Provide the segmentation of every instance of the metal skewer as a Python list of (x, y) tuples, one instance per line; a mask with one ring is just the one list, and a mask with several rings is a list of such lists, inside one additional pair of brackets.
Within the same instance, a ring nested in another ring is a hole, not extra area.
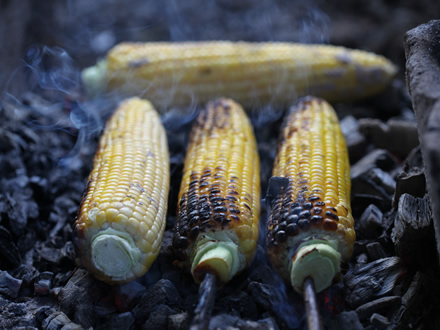
[(207, 272), (199, 288), (199, 301), (197, 306), (195, 310), (195, 315), (191, 324), (190, 329), (193, 330), (204, 330), (208, 329), (210, 318), (214, 305), (217, 288), (217, 283), (216, 276)]
[(316, 297), (315, 286), (313, 278), (307, 277), (304, 281), (304, 298), (306, 310), (308, 330), (323, 330), (320, 316)]

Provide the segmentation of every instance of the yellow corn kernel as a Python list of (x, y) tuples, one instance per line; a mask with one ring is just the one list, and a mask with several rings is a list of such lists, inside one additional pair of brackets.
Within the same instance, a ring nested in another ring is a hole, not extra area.
[[(74, 226), (74, 240), (79, 261), (86, 268), (97, 278), (109, 283), (125, 283), (141, 276), (148, 270), (159, 252), (160, 244), (153, 245), (154, 242), (161, 242), (165, 226), (168, 193), (169, 189), (169, 158), (165, 131), (161, 124), (159, 115), (148, 101), (137, 98), (132, 98), (123, 102), (108, 121), (95, 156), (94, 163)], [(151, 176), (159, 179), (155, 181), (148, 181)]]
[(200, 113), (193, 127), (187, 152), (179, 195), (178, 216), (176, 224), (173, 245), (183, 264), (190, 269), (195, 280), (200, 283), (207, 272), (216, 276), (220, 285), (226, 284), (236, 273), (246, 268), (252, 260), (256, 251), (259, 230), (260, 198), (259, 160), (256, 143), (251, 124), (243, 110), (239, 105), (231, 100), (222, 98), (209, 103)]
[(314, 278), (317, 291), (321, 291), (330, 285), (340, 270), (340, 262), (348, 259), (351, 255), (355, 239), (354, 222), (351, 212), (350, 199), (350, 171), (348, 155), (345, 140), (341, 132), (336, 114), (329, 104), (322, 99), (312, 98), (305, 98), (296, 105), (285, 120), (280, 137), (277, 156), (274, 163), (273, 176), (285, 178), (271, 204), (271, 211), (268, 223), (266, 240), (268, 257), (275, 269), (285, 278), (290, 280), (296, 290), (301, 292), (304, 279), (308, 276)]
[(397, 70), (395, 66), (385, 58), (369, 52), (334, 46), (285, 43), (280, 42), (264, 43), (209, 41), (211, 42), (151, 43), (122, 43), (110, 50), (106, 58), (93, 67), (84, 70), (82, 77), (87, 90), (92, 94), (105, 90), (118, 90), (124, 94), (148, 97), (159, 110), (165, 110), (172, 106), (188, 106), (195, 102), (203, 103), (221, 96), (232, 98), (246, 108), (266, 104), (287, 106), (301, 96), (314, 95), (324, 98), (330, 102), (352, 101), (373, 95), (383, 90), (390, 82)]

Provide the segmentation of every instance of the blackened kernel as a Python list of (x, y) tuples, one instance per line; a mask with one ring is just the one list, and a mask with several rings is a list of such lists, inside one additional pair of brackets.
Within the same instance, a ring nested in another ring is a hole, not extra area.
[(236, 208), (231, 208), (230, 206), (229, 212), (231, 213), (240, 214), (240, 210)]
[(251, 211), (251, 207), (246, 203), (243, 203), (244, 206)]
[(296, 207), (292, 209), (291, 214), (300, 214), (303, 210), (304, 209), (300, 206), (298, 207)]
[(337, 215), (330, 211), (326, 211), (325, 214), (325, 216), (334, 220), (337, 221), (339, 220), (339, 217)]
[(191, 181), (189, 185), (190, 187), (196, 184), (197, 184), (198, 180), (196, 178), (195, 180)]
[(325, 206), (325, 202), (322, 201), (318, 201), (314, 203), (315, 208), (316, 207), (320, 207)]
[(175, 254), (175, 258), (180, 261), (183, 261), (187, 259), (187, 255), (186, 251), (182, 249), (178, 249), (176, 248)]
[(190, 237), (191, 239), (195, 239), (200, 231), (200, 230), (199, 226), (195, 226), (191, 229), (190, 233)]
[(291, 206), (293, 208), (295, 208), (301, 205), (300, 204), (299, 202), (293, 202)]
[(278, 231), (277, 233), (276, 231), (275, 237), (274, 235), (275, 240), (281, 243), (285, 242), (287, 240), (287, 236), (285, 231)]
[(297, 235), (299, 231), (298, 226), (296, 223), (290, 223), (292, 224), (287, 225), (286, 229), (286, 233), (290, 236)]
[(221, 190), (217, 189), (211, 189), (210, 191), (210, 195), (212, 195), (217, 194), (221, 192)]
[(283, 220), (287, 219), (289, 215), (290, 215), (288, 211), (287, 211), (283, 213), (282, 218)]
[(214, 207), (213, 211), (216, 212), (227, 212), (227, 208), (224, 206), (217, 206), (215, 207)]
[(279, 225), (278, 224), (274, 227), (273, 228), (273, 232), (275, 233), (279, 231)]
[(191, 217), (190, 216), (190, 221), (189, 221), (191, 225), (197, 224), (198, 223), (200, 219), (198, 215), (196, 215)]
[(312, 209), (312, 213), (316, 215), (319, 214), (321, 214), (323, 210), (323, 209), (319, 207), (315, 207)]
[(237, 201), (237, 200), (234, 196), (226, 195), (225, 198), (226, 199), (230, 201)]
[(299, 220), (299, 216), (295, 214), (291, 215), (286, 219), (286, 221), (289, 225), (291, 223), (295, 223)]
[(313, 215), (310, 219), (311, 222), (315, 224), (318, 224), (322, 222), (323, 221), (323, 217), (318, 215)]
[(208, 212), (210, 211), (206, 212), (201, 212), (200, 215), (200, 219), (203, 221), (211, 218), (212, 214), (212, 212)]
[(193, 217), (198, 215), (198, 210), (194, 210), (188, 213), (189, 218), (190, 217)]
[(306, 202), (302, 205), (304, 209), (311, 209), (313, 206), (314, 205), (310, 202)]
[(286, 221), (282, 221), (284, 222), (279, 223), (279, 230), (285, 231), (283, 230), (285, 230), (287, 225)]
[(325, 230), (336, 230), (338, 226), (337, 222), (331, 219), (324, 219), (323, 224), (324, 225), (322, 225)]
[(237, 215), (231, 214), (229, 216), (230, 219), (237, 222), (241, 220), (240, 219)]
[(309, 201), (314, 202), (320, 200), (320, 197), (318, 196), (310, 196), (308, 199)]
[(298, 224), (299, 228), (300, 228), (304, 231), (308, 230), (309, 228), (310, 230), (311, 225), (310, 221), (307, 219), (300, 219), (297, 224)]
[(212, 202), (213, 207), (224, 206), (226, 205), (226, 203), (222, 201), (215, 201), (217, 202)]
[(311, 214), (309, 210), (305, 210), (303, 211), (299, 214), (299, 218), (302, 219), (308, 219), (311, 215)]
[(325, 208), (332, 211), (336, 213), (337, 213), (337, 211), (334, 207), (328, 206), (330, 207)]
[(177, 249), (185, 249), (188, 245), (188, 241), (187, 237), (176, 235), (173, 239), (173, 247)]
[(228, 190), (228, 194), (233, 195), (239, 195), (239, 193), (237, 191), (233, 190), (229, 191)]
[(215, 215), (214, 213), (213, 219), (216, 221), (221, 222), (225, 220), (226, 218), (226, 214), (224, 213), (216, 213)]
[(220, 196), (216, 196), (211, 198), (211, 202), (214, 202), (222, 201), (226, 200), (222, 197)]

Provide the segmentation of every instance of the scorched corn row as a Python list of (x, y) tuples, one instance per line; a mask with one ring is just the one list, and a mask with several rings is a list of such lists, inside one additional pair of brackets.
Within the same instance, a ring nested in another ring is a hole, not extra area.
[(169, 185), (169, 159), (166, 135), (158, 114), (149, 102), (135, 97), (122, 102), (107, 124), (94, 159), (94, 163), (74, 226), (74, 239), (80, 264), (86, 267), (96, 278), (111, 283), (122, 283), (130, 281), (145, 274), (159, 253), (165, 226)]
[(336, 114), (329, 104), (323, 100), (315, 98), (305, 98), (293, 107), (283, 125), (273, 170), (273, 177), (284, 178), (285, 184), (280, 186), (270, 205), (271, 210), (268, 222), (266, 243), (268, 257), (274, 267), (286, 280), (290, 281), (296, 291), (302, 292), (305, 278), (310, 277), (314, 280), (317, 292), (326, 289), (339, 274), (341, 261), (347, 260), (351, 255), (355, 239), (354, 222), (351, 212), (350, 201), (350, 173), (348, 155), (344, 138), (341, 132)]
[(124, 94), (143, 96), (151, 100), (160, 110), (175, 106), (188, 106), (196, 102), (204, 103), (218, 97), (232, 98), (246, 108), (266, 104), (288, 106), (299, 97), (307, 95), (319, 96), (330, 102), (351, 101), (367, 97), (383, 90), (389, 83), (397, 71), (395, 66), (384, 57), (365, 51), (349, 49), (335, 46), (286, 43), (263, 43), (212, 41), (211, 42), (149, 43), (122, 43), (110, 50), (105, 59), (100, 61), (96, 66), (85, 69), (82, 76), (85, 87), (92, 94), (102, 91), (116, 90)]
[(184, 167), (179, 196), (178, 213), (173, 244), (180, 262), (190, 270), (196, 282), (201, 282), (207, 273), (215, 275), (219, 287), (229, 281), (233, 276), (247, 267), (255, 255), (258, 239), (260, 207), (260, 193), (259, 160), (256, 142), (250, 122), (243, 110), (238, 104), (228, 99), (218, 99), (209, 103), (200, 113), (192, 129)]

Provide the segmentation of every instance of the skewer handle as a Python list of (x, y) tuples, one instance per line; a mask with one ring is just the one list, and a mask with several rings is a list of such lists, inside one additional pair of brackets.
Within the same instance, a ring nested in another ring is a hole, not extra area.
[(316, 296), (315, 286), (313, 278), (307, 277), (304, 281), (304, 289), (303, 287), (305, 305), (306, 309), (308, 330), (321, 330), (323, 329), (318, 307)]
[(199, 301), (197, 306), (195, 310), (195, 315), (189, 330), (207, 330), (214, 305), (217, 288), (217, 280), (215, 275), (208, 273), (207, 272), (199, 288)]

